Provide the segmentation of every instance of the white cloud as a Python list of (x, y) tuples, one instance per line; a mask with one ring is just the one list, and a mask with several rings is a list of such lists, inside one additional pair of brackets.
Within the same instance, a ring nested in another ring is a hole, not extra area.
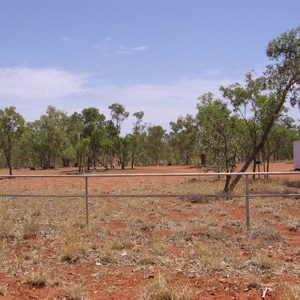
[(2, 98), (9, 97), (7, 98), (26, 99), (30, 98), (37, 99), (49, 99), (57, 97), (66, 97), (85, 92), (83, 85), (87, 82), (88, 78), (87, 74), (73, 73), (58, 69), (38, 69), (22, 68), (16, 67), (18, 68), (4, 68), (0, 69), (0, 97)]
[[(97, 99), (105, 99), (108, 105), (99, 109), (106, 115), (109, 116), (109, 112), (107, 106), (115, 102), (122, 103), (131, 114), (141, 110), (145, 112), (145, 122), (163, 126), (168, 129), (170, 121), (176, 121), (179, 116), (184, 116), (187, 114), (195, 115), (197, 100), (199, 96), (210, 91), (217, 96), (221, 96), (219, 90), (220, 85), (229, 85), (234, 80), (226, 79), (219, 80), (217, 79), (201, 79), (197, 78), (193, 79), (185, 77), (169, 84), (142, 84), (118, 86), (114, 85), (98, 87), (93, 90)], [(129, 119), (124, 126), (127, 132), (131, 130), (133, 119)]]
[(67, 36), (63, 37), (62, 36), (62, 41), (67, 43), (71, 41), (70, 37), (65, 37)]
[(104, 39), (105, 42), (109, 42), (114, 38), (112, 36), (108, 36)]
[(130, 47), (124, 46), (120, 46), (118, 50), (115, 52), (118, 54), (130, 54), (140, 52), (146, 51), (148, 50), (148, 46), (143, 45), (143, 46)]
[(89, 90), (86, 85), (89, 78), (87, 74), (69, 72), (64, 70), (51, 68), (35, 69), (20, 67), (14, 68), (0, 68), (0, 98), (1, 108), (9, 106), (15, 106), (18, 112), (20, 112), (28, 122), (39, 118), (40, 114), (44, 112), (49, 104), (53, 105), (63, 109), (70, 109), (72, 105), (72, 101), (73, 97), (80, 97), (89, 93)]
[(75, 40), (67, 36), (65, 36), (60, 39), (66, 44), (72, 45), (76, 45), (80, 43), (82, 41), (78, 40)]
[[(53, 105), (60, 109), (70, 113), (75, 111), (80, 112), (83, 108), (90, 107), (96, 107), (109, 118), (108, 106), (115, 102), (122, 103), (131, 114), (141, 110), (145, 112), (145, 122), (154, 124), (161, 125), (167, 128), (170, 121), (175, 121), (180, 115), (184, 117), (187, 113), (195, 115), (196, 109), (197, 99), (200, 95), (209, 91), (213, 92), (218, 96), (219, 85), (228, 85), (235, 80), (223, 79), (211, 79), (191, 78), (185, 77), (168, 84), (152, 84), (148, 83), (142, 84), (117, 85), (109, 84), (92, 84), (92, 75), (70, 72), (59, 69), (34, 69), (17, 67), (13, 68), (0, 69), (0, 98), (1, 108), (8, 106), (15, 106), (17, 111), (22, 114), (27, 121), (31, 121), (39, 118), (42, 113), (44, 113), (48, 105)], [(130, 131), (133, 120), (129, 119), (124, 125), (126, 132)]]
[(144, 51), (148, 50), (148, 47), (146, 46), (138, 46), (136, 47), (132, 47), (131, 50), (134, 51)]

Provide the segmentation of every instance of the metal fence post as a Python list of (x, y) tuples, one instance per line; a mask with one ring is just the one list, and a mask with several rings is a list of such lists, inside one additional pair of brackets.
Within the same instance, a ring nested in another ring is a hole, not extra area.
[(85, 187), (86, 203), (86, 223), (88, 226), (89, 222), (89, 210), (88, 203), (89, 205), (88, 197), (89, 199), (88, 194), (88, 178), (89, 177), (85, 176)]
[(251, 230), (250, 229), (250, 212), (249, 195), (248, 197), (249, 191), (249, 175), (245, 175), (245, 185), (246, 201), (245, 205), (246, 203), (245, 211), (246, 209), (246, 223), (247, 231)]

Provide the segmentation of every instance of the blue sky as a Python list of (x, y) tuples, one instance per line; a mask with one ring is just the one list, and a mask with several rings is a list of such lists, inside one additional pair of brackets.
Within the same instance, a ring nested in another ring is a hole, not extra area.
[[(115, 102), (122, 103), (131, 114), (138, 111), (145, 111), (144, 121), (149, 124), (160, 125), (167, 129), (170, 121), (176, 121), (177, 117), (196, 113), (197, 97), (210, 91), (219, 96), (219, 86), (243, 80), (245, 73), (253, 69), (260, 73), (268, 63), (264, 52), (268, 42), (283, 32), (300, 25), (300, 1), (200, 1), (169, 0), (103, 1), (0, 1), (0, 109), (11, 105), (29, 121), (37, 119), (45, 112), (48, 105), (53, 105), (69, 114), (90, 107), (96, 107), (109, 118), (108, 106)], [(133, 120), (129, 118), (124, 124), (124, 130), (130, 132)], [(297, 118), (296, 109), (289, 114)]]

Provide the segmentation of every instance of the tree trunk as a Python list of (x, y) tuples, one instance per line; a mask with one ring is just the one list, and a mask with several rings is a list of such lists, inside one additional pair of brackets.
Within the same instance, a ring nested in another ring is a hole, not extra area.
[(226, 175), (226, 179), (224, 189), (223, 191), (226, 192), (228, 191), (229, 186), (231, 179), (232, 175)]
[[(268, 121), (268, 122), (265, 128), (261, 139), (257, 146), (255, 146), (251, 153), (246, 159), (246, 160), (243, 165), (239, 171), (240, 173), (244, 173), (247, 170), (251, 163), (263, 148), (267, 140), (269, 134), (271, 130), (276, 119), (277, 119), (280, 112), (285, 102), (287, 93), (292, 85), (292, 83), (288, 84), (276, 108)], [(240, 179), (240, 178), (244, 175), (240, 174), (235, 176), (227, 188), (229, 189), (223, 192), (229, 192), (233, 191)]]
[(3, 150), (5, 156), (7, 165), (9, 170), (9, 175), (12, 175), (12, 171), (11, 158), (11, 153), (9, 153), (9, 151), (7, 149), (3, 148), (4, 152)]
[[(253, 160), (253, 167), (252, 172), (256, 172), (256, 162), (257, 160), (255, 155), (255, 158)], [(253, 173), (252, 178), (255, 179), (255, 174), (254, 175)]]
[(10, 159), (7, 161), (7, 162), (9, 170), (9, 175), (12, 175), (12, 167)]
[(132, 155), (131, 162), (131, 169), (134, 169), (134, 158), (135, 154), (133, 150), (131, 157)]

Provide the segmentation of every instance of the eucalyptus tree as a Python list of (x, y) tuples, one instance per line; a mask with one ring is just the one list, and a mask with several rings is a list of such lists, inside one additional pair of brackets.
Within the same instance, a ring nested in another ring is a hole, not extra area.
[(206, 157), (206, 165), (210, 168), (217, 172), (220, 172), (226, 169), (227, 165), (234, 162), (235, 156), (230, 146), (233, 134), (230, 115), (230, 111), (225, 102), (219, 99), (213, 99), (208, 102), (205, 96), (199, 97), (200, 102), (197, 106), (198, 112), (196, 116), (199, 130), (199, 138), (202, 151)]
[(3, 151), (9, 171), (9, 174), (12, 175), (12, 160), (14, 147), (17, 141), (21, 136), (24, 130), (25, 122), (24, 118), (20, 114), (15, 111), (15, 107), (10, 106), (4, 109), (5, 110), (0, 109), (0, 146)]
[(82, 129), (81, 138), (89, 138), (88, 149), (89, 147), (88, 158), (88, 170), (92, 164), (95, 168), (99, 157), (105, 137), (105, 116), (99, 112), (97, 108), (92, 107), (83, 109), (81, 113), (82, 125)]
[(28, 124), (26, 124), (22, 133), (22, 134), (16, 143), (14, 150), (13, 164), (18, 166), (28, 168), (26, 167), (34, 168), (38, 162), (37, 157), (37, 153), (35, 150), (34, 145), (32, 139), (32, 133)]
[(187, 165), (191, 164), (192, 160), (195, 155), (198, 142), (198, 133), (196, 120), (193, 116), (188, 114), (186, 117), (179, 117), (176, 122), (170, 122), (171, 131), (169, 132), (170, 138), (169, 142), (174, 156), (176, 161), (176, 164), (181, 163)]
[(54, 166), (62, 160), (63, 156), (63, 152), (65, 148), (69, 145), (69, 138), (67, 133), (68, 123), (68, 117), (66, 113), (60, 110), (55, 107), (50, 105), (47, 109), (45, 114), (42, 115), (39, 120), (37, 120), (29, 124), (32, 134), (32, 140), (33, 146), (38, 153), (40, 164), (45, 168), (49, 168)]
[[(68, 146), (65, 150), (66, 155), (64, 156), (65, 158), (65, 165), (68, 166), (72, 163), (76, 166), (82, 165), (82, 162), (86, 160), (82, 158), (82, 154), (79, 154), (81, 146), (79, 145), (82, 138), (83, 126), (82, 117), (80, 113), (76, 112), (74, 112), (68, 119), (67, 136), (68, 134), (69, 142)], [(81, 171), (81, 166), (79, 171), (80, 173)]]
[(167, 147), (166, 139), (167, 137), (166, 130), (162, 128), (162, 127), (158, 125), (153, 125), (155, 126), (149, 126), (147, 130), (147, 140), (146, 149), (148, 161), (152, 164), (159, 165), (165, 158), (169, 158), (166, 153), (166, 145)]
[(77, 142), (76, 146), (76, 150), (78, 166), (78, 171), (79, 173), (83, 173), (84, 167), (87, 162), (88, 164), (88, 156), (89, 150), (90, 138), (88, 137), (83, 137), (85, 138), (80, 138)]
[[(267, 140), (269, 134), (276, 121), (280, 116), (287, 101), (293, 106), (299, 104), (300, 84), (300, 27), (295, 28), (282, 34), (277, 38), (269, 42), (266, 53), (271, 62), (267, 67), (263, 75), (254, 79), (252, 75), (248, 74), (246, 78), (246, 85), (243, 86), (237, 83), (222, 89), (224, 97), (229, 100), (236, 110), (248, 108), (260, 103), (258, 112), (261, 123), (259, 136), (249, 152), (242, 167), (239, 172), (245, 172), (251, 163), (263, 148)], [(242, 175), (236, 175), (229, 184), (228, 191), (232, 191), (235, 187)]]
[[(111, 120), (107, 120), (105, 124), (105, 128), (107, 136), (107, 137), (105, 141), (105, 152), (108, 159), (107, 159), (109, 163), (111, 168), (113, 169), (115, 166), (114, 160), (117, 154), (117, 143), (116, 141), (119, 134), (118, 130), (113, 121)], [(104, 164), (107, 165), (107, 163)]]
[[(200, 102), (197, 106), (198, 110), (196, 117), (198, 123), (200, 147), (205, 154), (206, 158), (206, 166), (217, 172), (227, 171), (227, 173), (231, 173), (235, 167), (241, 135), (239, 133), (240, 128), (237, 116), (231, 114), (231, 111), (227, 108), (227, 103), (219, 99), (215, 99), (213, 94), (209, 93), (199, 97)], [(224, 190), (226, 190), (231, 178), (230, 174), (227, 174)]]
[(136, 157), (138, 157), (139, 153), (143, 153), (143, 147), (144, 136), (146, 126), (147, 125), (143, 123), (144, 112), (142, 111), (138, 111), (140, 112), (133, 113), (133, 115), (136, 119), (133, 125), (132, 133), (131, 138), (131, 168), (133, 169), (136, 161)]
[(120, 136), (121, 132), (121, 126), (124, 121), (129, 117), (129, 113), (126, 110), (124, 106), (118, 103), (114, 103), (108, 107), (111, 111), (111, 117), (117, 131), (117, 134), (115, 138), (116, 147), (118, 156), (121, 166), (122, 169), (125, 169), (125, 158), (123, 155), (121, 140)]

